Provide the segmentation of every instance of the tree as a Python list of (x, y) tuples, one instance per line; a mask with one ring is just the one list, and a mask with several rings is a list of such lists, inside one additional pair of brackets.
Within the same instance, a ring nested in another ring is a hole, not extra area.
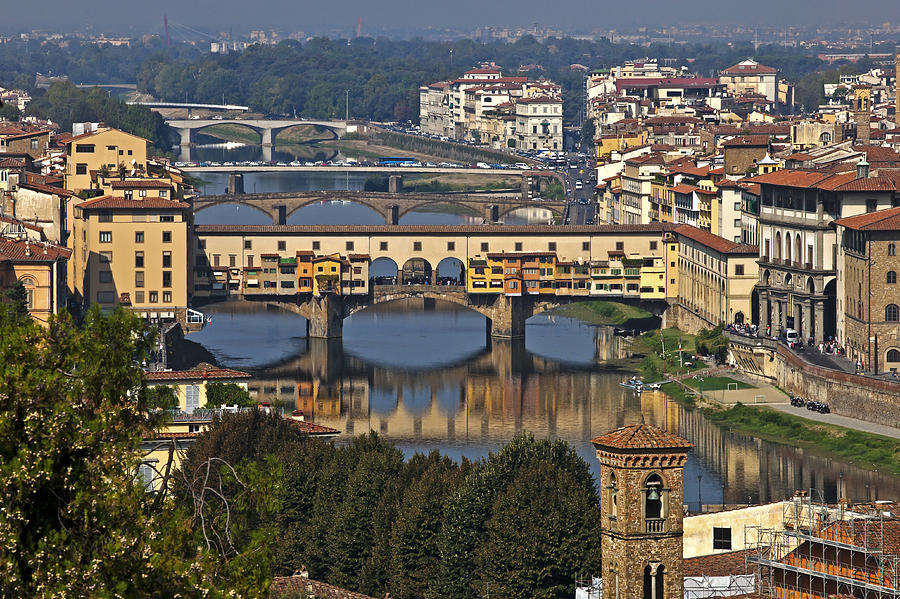
[(21, 117), (21, 112), (18, 107), (12, 104), (6, 103), (0, 103), (0, 119), (12, 121), (18, 121)]
[(234, 383), (221, 383), (213, 382), (207, 384), (206, 388), (207, 396), (207, 406), (217, 408), (226, 405), (231, 406), (236, 405), (242, 407), (249, 407), (254, 403), (248, 391), (242, 387)]
[(28, 304), (28, 293), (22, 281), (16, 281), (3, 292), (3, 297), (10, 305), (10, 316), (19, 319), (24, 319), (29, 315)]
[(480, 587), (499, 596), (514, 599), (567, 599), (574, 594), (574, 578), (580, 573), (597, 573), (600, 568), (599, 534), (600, 520), (597, 504), (585, 493), (571, 492), (579, 487), (572, 474), (547, 462), (540, 462), (533, 468), (520, 470), (513, 482), (498, 496), (493, 506), (491, 519), (487, 523), (487, 540), (478, 551)]
[[(153, 335), (135, 316), (120, 309), (106, 317), (97, 309), (90, 310), (79, 328), (67, 314), (51, 317), (47, 327), (10, 315), (8, 307), (0, 305), (0, 481), (0, 505), (0, 597), (61, 596), (224, 597), (240, 586), (240, 577), (255, 568), (264, 579), (269, 571), (261, 551), (221, 555), (213, 548), (201, 548), (199, 531), (190, 514), (162, 495), (150, 495), (135, 480), (142, 438), (154, 434), (165, 418), (172, 394), (147, 390), (139, 364), (152, 348)], [(227, 508), (239, 521), (244, 511), (238, 501)], [(221, 521), (223, 509), (211, 505), (209, 514)], [(265, 593), (265, 580), (256, 591), (245, 596)], [(252, 479), (239, 471), (252, 491)]]
[(590, 153), (594, 148), (595, 128), (595, 124), (593, 118), (587, 118), (582, 127), (581, 134), (581, 138), (580, 142), (583, 150)]

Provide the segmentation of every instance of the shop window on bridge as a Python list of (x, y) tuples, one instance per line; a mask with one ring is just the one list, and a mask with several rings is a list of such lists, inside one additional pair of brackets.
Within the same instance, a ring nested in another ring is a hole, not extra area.
[(521, 252), (523, 247), (521, 242), (515, 242), (514, 247), (514, 251), (519, 252)]
[(556, 242), (549, 242), (548, 245), (548, 251), (555, 252), (557, 248), (557, 246)]
[(388, 242), (382, 241), (383, 242), (379, 242), (379, 250), (382, 251), (387, 251), (388, 249)]

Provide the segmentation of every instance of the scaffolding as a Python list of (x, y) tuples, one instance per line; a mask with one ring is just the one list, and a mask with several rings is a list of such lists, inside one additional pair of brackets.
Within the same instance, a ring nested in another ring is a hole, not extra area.
[(890, 502), (878, 502), (851, 508), (845, 501), (837, 506), (827, 506), (820, 494), (813, 490), (783, 503), (781, 528), (776, 529), (749, 525), (745, 530), (745, 564), (748, 572), (755, 568), (757, 591), (760, 595), (782, 599), (827, 599), (840, 596), (861, 599), (893, 599), (900, 596), (900, 558), (897, 554), (897, 546), (900, 541), (900, 521), (887, 508)]

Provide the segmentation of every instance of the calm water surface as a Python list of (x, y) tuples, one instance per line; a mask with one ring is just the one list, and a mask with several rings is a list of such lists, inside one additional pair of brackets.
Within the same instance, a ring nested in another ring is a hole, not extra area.
[(687, 502), (719, 503), (779, 500), (800, 488), (819, 487), (830, 501), (836, 500), (838, 480), (842, 480), (846, 494), (858, 499), (898, 496), (898, 479), (723, 430), (669, 401), (660, 393), (635, 394), (618, 385), (627, 375), (608, 372), (605, 361), (627, 356), (626, 344), (606, 327), (593, 327), (568, 318), (540, 315), (529, 319), (525, 343), (490, 341), (483, 316), (454, 305), (438, 303), (431, 309), (412, 299), (361, 311), (345, 321), (343, 340), (306, 339), (304, 318), (251, 303), (229, 302), (203, 307), (213, 323), (188, 338), (205, 346), (222, 364), (254, 373), (250, 388), (257, 398), (291, 409), (300, 409), (315, 422), (341, 430), (341, 440), (373, 429), (396, 443), (408, 455), (437, 449), (448, 456), (475, 459), (494, 451), (520, 431), (568, 441), (598, 474), (598, 465), (589, 439), (623, 425), (642, 422), (656, 424), (688, 439), (695, 444), (685, 470), (685, 494)]

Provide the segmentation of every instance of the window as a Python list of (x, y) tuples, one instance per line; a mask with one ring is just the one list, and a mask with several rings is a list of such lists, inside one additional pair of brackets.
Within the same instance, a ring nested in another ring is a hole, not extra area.
[[(142, 198), (147, 196), (147, 190), (145, 189), (140, 189), (139, 192), (139, 197), (143, 197)], [(166, 216), (160, 216), (160, 219), (162, 222), (165, 217)]]
[(187, 385), (185, 388), (185, 411), (191, 414), (194, 410), (199, 409), (200, 393), (199, 385)]
[(885, 321), (892, 322), (896, 322), (900, 321), (900, 308), (895, 304), (888, 304), (885, 309)]
[(557, 246), (556, 242), (549, 242), (548, 245), (548, 251), (555, 252), (557, 248)]
[(110, 251), (101, 251), (99, 254), (101, 264), (102, 263), (110, 263), (112, 260), (112, 252)]
[(87, 164), (85, 163), (77, 163), (76, 166), (76, 175), (86, 175), (87, 173)]
[(318, 241), (313, 241), (312, 244), (312, 250), (320, 250), (320, 242)]
[(744, 275), (744, 265), (740, 264), (736, 264), (735, 267), (735, 275), (740, 276)]
[(244, 240), (243, 249), (248, 250), (252, 249), (252, 240), (246, 239)]
[(480, 245), (481, 251), (485, 252), (489, 250), (489, 243), (487, 242), (482, 242)]
[(886, 358), (886, 362), (900, 362), (900, 350), (892, 349), (887, 351)]
[(616, 243), (616, 250), (619, 251), (623, 251), (624, 249), (624, 242), (618, 241)]
[(115, 299), (115, 294), (111, 291), (97, 291), (97, 302), (102, 303), (109, 304), (114, 303)]
[(171, 303), (172, 301), (172, 293), (169, 291), (164, 291), (163, 294), (163, 302), (166, 303)]
[(206, 241), (202, 239), (201, 239), (196, 240), (198, 241), (197, 245), (198, 249), (202, 249), (201, 250), (206, 248)]
[(95, 144), (76, 144), (75, 149), (76, 153), (94, 153), (95, 149)]
[(139, 304), (143, 304), (145, 301), (145, 292), (143, 291), (136, 291), (135, 294), (135, 303)]
[(162, 271), (162, 286), (167, 288), (172, 286), (172, 271)]
[(162, 255), (162, 268), (171, 268), (172, 260), (172, 255), (171, 251), (164, 251)]
[(514, 251), (519, 252), (523, 251), (522, 250), (522, 242), (515, 242), (514, 247)]
[(867, 199), (866, 202), (866, 212), (869, 213), (877, 211), (877, 199)]
[(32, 150), (37, 150), (39, 147), (39, 141), (36, 137), (35, 139), (30, 140), (30, 145)]
[(168, 194), (168, 190), (162, 189), (163, 190), (159, 190), (159, 197), (162, 198), (167, 198)]
[(345, 249), (348, 251), (353, 251), (354, 249), (354, 242), (352, 241), (347, 241), (345, 244)]
[(112, 283), (113, 281), (112, 275), (111, 271), (105, 270), (101, 270), (103, 271), (99, 271), (99, 283)]
[(125, 190), (124, 193), (124, 199), (127, 200), (133, 200), (133, 190)]
[(384, 241), (380, 241), (382, 242), (379, 242), (379, 251), (387, 251), (388, 249), (388, 242)]
[(894, 256), (895, 254), (896, 248), (894, 243), (889, 243), (887, 247), (887, 252), (888, 256)]
[(420, 241), (417, 241), (413, 242), (413, 251), (414, 251), (418, 252), (422, 250), (422, 244)]
[(144, 268), (144, 251), (135, 251), (135, 268)]
[(162, 242), (165, 243), (171, 243), (172, 239), (172, 235), (171, 231), (163, 231), (162, 236)]
[(896, 271), (888, 271), (886, 275), (886, 280), (887, 284), (896, 284), (897, 280), (897, 275)]
[(231, 268), (235, 268), (236, 266), (236, 260), (237, 256), (234, 254), (229, 254), (229, 267)]
[(144, 288), (144, 271), (135, 271), (135, 288)]
[(172, 215), (160, 215), (159, 220), (161, 222), (174, 222), (174, 216)]
[(149, 303), (153, 304), (158, 303), (158, 292), (156, 291), (150, 291), (149, 294)]
[(587, 242), (582, 242), (582, 250), (585, 251), (590, 251), (590, 242), (585, 241)]
[(98, 218), (99, 222), (112, 222), (112, 215), (111, 211), (105, 210), (99, 212)]
[(144, 243), (144, 232), (142, 231), (136, 231), (135, 234), (135, 243)]
[(252, 255), (247, 255), (247, 265), (248, 267), (252, 267), (254, 262), (254, 256)]
[(286, 251), (286, 241), (278, 241), (277, 244), (278, 251)]
[(618, 496), (617, 479), (614, 472), (610, 474), (609, 491), (609, 518), (613, 519), (617, 518), (617, 494)]
[[(663, 505), (662, 500), (663, 486), (661, 477), (654, 473), (646, 478), (644, 493), (644, 518), (648, 520), (663, 519)], [(653, 523), (648, 522), (648, 532), (662, 532), (662, 528), (650, 530), (655, 527)]]
[(732, 532), (730, 527), (713, 527), (713, 550), (732, 550), (731, 534)]
[(109, 231), (100, 231), (99, 234), (99, 243), (112, 243), (112, 233)]
[(656, 241), (650, 241), (649, 243), (649, 247), (650, 251), (656, 251), (658, 247), (658, 242)]

